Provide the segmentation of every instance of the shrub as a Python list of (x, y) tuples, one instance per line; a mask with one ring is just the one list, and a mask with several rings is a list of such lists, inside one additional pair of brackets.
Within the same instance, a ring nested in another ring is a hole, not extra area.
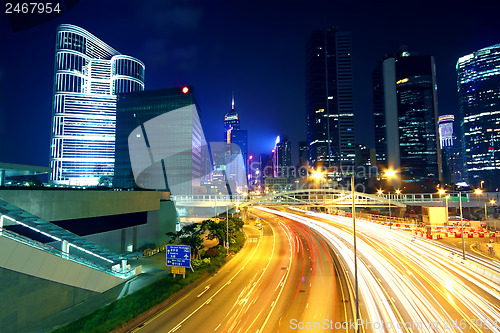
[(213, 257), (217, 257), (218, 256), (220, 252), (218, 248), (216, 247), (212, 247), (206, 251), (205, 256), (209, 258)]

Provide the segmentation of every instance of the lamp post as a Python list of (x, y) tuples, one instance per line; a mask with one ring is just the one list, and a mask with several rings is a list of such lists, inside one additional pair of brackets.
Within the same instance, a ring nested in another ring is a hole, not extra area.
[(464, 231), (464, 226), (462, 208), (462, 199), (461, 192), (459, 192), (459, 201), (460, 211), (461, 229), (462, 246), (463, 254), (463, 260), (467, 259), (466, 258), (465, 250)]
[(324, 178), (324, 173), (319, 170), (312, 172), (312, 177), (317, 180), (319, 181), (319, 186), (320, 190), (322, 188), (322, 184), (321, 182)]
[(230, 206), (226, 206), (226, 247), (227, 251), (226, 252), (228, 256), (229, 245), (229, 241), (228, 226), (228, 207)]
[[(495, 205), (496, 201), (492, 199), (491, 201), (490, 199), (490, 203), (493, 207)], [(495, 219), (495, 231), (497, 231), (497, 228), (496, 225), (497, 227), (496, 223), (497, 223)]]
[[(392, 170), (387, 170), (385, 173), (386, 178), (389, 179), (395, 177), (396, 173), (396, 171)], [(391, 205), (390, 198), (391, 200), (391, 195), (389, 191), (388, 193), (389, 199), (389, 209), (390, 217), (392, 217)], [(392, 228), (392, 225), (391, 226)]]
[(448, 200), (450, 197), (450, 195), (446, 195), (445, 197), (446, 207), (446, 225), (448, 225), (449, 219), (449, 213), (448, 204)]
[[(352, 214), (353, 226), (354, 256), (355, 278), (355, 286), (356, 308), (356, 323), (358, 322), (359, 318), (359, 309), (358, 286), (358, 282), (357, 261), (357, 257), (356, 236), (355, 203), (354, 180), (354, 175), (351, 175), (351, 185), (352, 207)], [(359, 325), (357, 328), (357, 332), (359, 332)]]
[[(479, 197), (482, 193), (483, 192), (482, 189), (477, 189), (475, 189), (474, 192), (476, 195), (478, 201), (479, 201)], [(485, 221), (486, 219), (486, 214), (487, 216), (486, 211), (486, 201), (485, 204)], [(485, 181), (481, 181), (481, 188), (483, 187), (482, 186), (484, 182)]]
[[(446, 226), (448, 223), (448, 200), (449, 196), (447, 195), (445, 196), (446, 208)], [(443, 189), (439, 189), (438, 192), (441, 200), (442, 195), (445, 194), (446, 191)]]
[(392, 218), (391, 203), (391, 194), (392, 193), (388, 192), (389, 205), (389, 209), (390, 217)]

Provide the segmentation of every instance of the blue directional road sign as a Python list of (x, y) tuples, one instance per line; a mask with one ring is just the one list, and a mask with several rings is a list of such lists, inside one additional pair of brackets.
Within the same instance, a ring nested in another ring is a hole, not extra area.
[(190, 246), (180, 245), (167, 245), (166, 252), (166, 266), (185, 267), (190, 267), (191, 254), (190, 251)]

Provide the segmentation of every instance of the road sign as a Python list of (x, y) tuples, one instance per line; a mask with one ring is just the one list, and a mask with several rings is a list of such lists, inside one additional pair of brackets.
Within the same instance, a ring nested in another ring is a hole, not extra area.
[(166, 254), (166, 266), (186, 267), (190, 267), (191, 251), (190, 246), (180, 245), (167, 245)]
[(174, 274), (185, 275), (185, 272), (186, 268), (184, 267), (180, 267), (172, 266), (171, 269), (171, 273)]

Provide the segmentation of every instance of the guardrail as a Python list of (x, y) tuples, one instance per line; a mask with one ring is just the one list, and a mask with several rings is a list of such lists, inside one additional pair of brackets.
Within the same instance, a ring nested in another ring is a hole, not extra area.
[(176, 195), (172, 195), (171, 198), (172, 201), (181, 202), (204, 202), (208, 201), (229, 202), (242, 202), (248, 200), (248, 196), (232, 195)]
[(130, 270), (123, 272), (117, 272), (110, 268), (105, 266), (99, 265), (94, 262), (88, 260), (62, 251), (54, 248), (48, 245), (38, 242), (27, 237), (23, 236), (11, 231), (4, 228), (0, 228), (0, 237), (2, 236), (37, 249), (65, 259), (70, 260), (76, 263), (98, 270), (105, 273), (113, 275), (120, 278), (126, 279), (134, 275), (134, 270)]

